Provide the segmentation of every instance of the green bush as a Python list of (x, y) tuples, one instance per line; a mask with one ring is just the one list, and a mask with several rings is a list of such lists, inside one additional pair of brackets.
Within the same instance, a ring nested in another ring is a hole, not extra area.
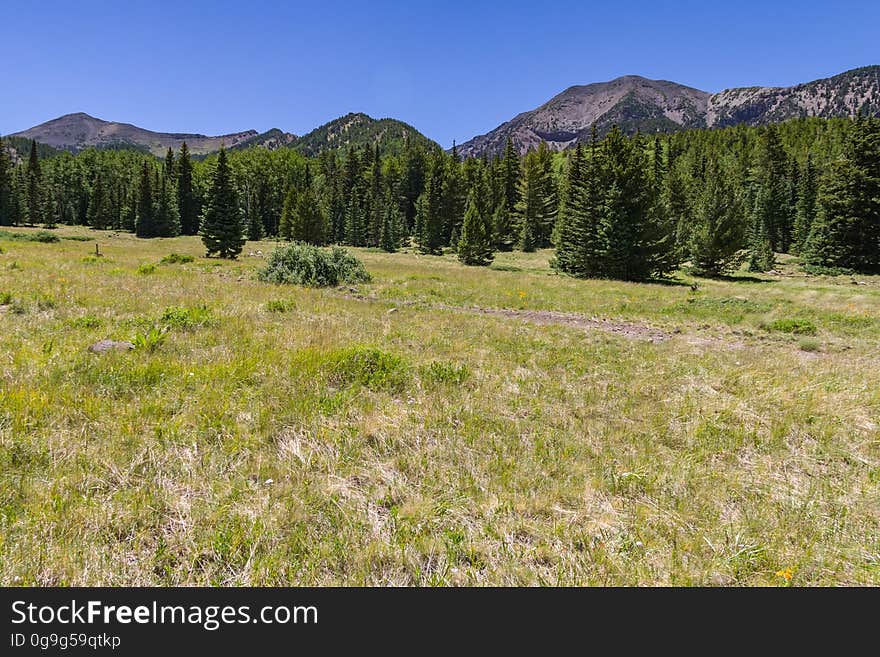
[(165, 333), (154, 327), (144, 333), (139, 334), (133, 337), (132, 342), (136, 350), (140, 350), (150, 352), (156, 351), (164, 342), (166, 337)]
[(139, 266), (136, 270), (138, 274), (145, 275), (153, 274), (156, 270), (156, 265), (151, 263), (147, 263)]
[(821, 344), (816, 340), (809, 338), (805, 338), (799, 341), (799, 350), (807, 352), (821, 352)]
[(160, 264), (183, 264), (190, 263), (194, 261), (194, 257), (190, 255), (172, 253), (160, 259)]
[(0, 295), (0, 305), (8, 305), (12, 303), (13, 297), (11, 293), (7, 292), (2, 292)]
[(368, 282), (372, 279), (361, 262), (347, 251), (338, 247), (324, 249), (302, 243), (295, 243), (276, 248), (270, 257), (265, 268), (258, 271), (258, 278), (265, 282), (301, 285), (315, 287), (323, 287)]
[(775, 331), (799, 335), (815, 335), (817, 332), (817, 328), (813, 322), (805, 319), (780, 319), (763, 325), (764, 330)]
[(160, 319), (161, 325), (167, 329), (177, 329), (186, 330), (209, 324), (214, 321), (210, 310), (204, 305), (200, 306), (184, 308), (180, 307), (172, 307), (166, 308)]
[(50, 232), (43, 230), (37, 231), (33, 233), (18, 233), (2, 230), (0, 233), (0, 239), (4, 239), (14, 241), (25, 241), (45, 243), (53, 243), (60, 242), (60, 238), (56, 235)]
[(805, 264), (801, 267), (806, 273), (818, 276), (832, 276), (851, 275), (855, 273), (853, 269), (837, 267), (830, 267), (819, 265), (809, 264)]
[(103, 325), (103, 320), (93, 315), (87, 315), (69, 320), (69, 325), (76, 328), (81, 328), (90, 329), (97, 328)]
[(336, 385), (359, 384), (374, 390), (400, 391), (406, 385), (410, 376), (410, 368), (402, 357), (369, 347), (355, 347), (334, 353), (331, 359), (331, 381)]

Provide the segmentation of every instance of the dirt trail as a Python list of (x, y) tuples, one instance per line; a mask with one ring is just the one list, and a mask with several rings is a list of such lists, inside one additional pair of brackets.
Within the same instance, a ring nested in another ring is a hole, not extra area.
[[(360, 295), (353, 288), (340, 288), (348, 291), (343, 296), (361, 301), (393, 303), (400, 307), (418, 306), (448, 311), (504, 317), (544, 325), (561, 325), (588, 330), (597, 330), (622, 336), (631, 339), (646, 340), (655, 343), (663, 342), (671, 338), (673, 334), (645, 324), (588, 317), (578, 314), (544, 310), (523, 310), (490, 308), (475, 306), (457, 306), (445, 304), (428, 304), (410, 300), (382, 299), (377, 297)], [(393, 312), (397, 308), (393, 308), (388, 312)]]
[(437, 308), (461, 312), (507, 317), (542, 325), (563, 325), (588, 330), (597, 330), (615, 334), (632, 339), (648, 340), (655, 343), (664, 341), (670, 338), (673, 334), (643, 324), (588, 317), (582, 315), (566, 313), (556, 311), (500, 309), (477, 307), (466, 307), (438, 305)]

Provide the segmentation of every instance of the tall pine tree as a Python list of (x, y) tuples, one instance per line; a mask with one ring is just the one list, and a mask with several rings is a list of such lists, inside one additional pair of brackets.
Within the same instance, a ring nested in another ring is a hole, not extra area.
[(152, 178), (148, 162), (145, 160), (142, 166), (137, 196), (136, 213), (136, 221), (135, 232), (138, 237), (147, 238), (151, 238), (156, 236), (155, 216)]
[(716, 159), (712, 158), (708, 163), (705, 179), (695, 207), (695, 219), (693, 229), (689, 236), (689, 255), (696, 274), (714, 276), (732, 271), (741, 264), (744, 235), (743, 226), (734, 191), (730, 183), (730, 178)]
[(6, 226), (14, 224), (12, 190), (13, 192), (12, 179), (12, 169), (9, 155), (1, 138), (0, 140), (0, 226)]
[(241, 252), (245, 242), (236, 191), (232, 179), (225, 148), (221, 147), (208, 196), (208, 201), (201, 219), (201, 234), (207, 256), (217, 255), (222, 258), (236, 258)]
[(45, 204), (44, 192), (42, 184), (42, 173), (35, 140), (32, 140), (26, 173), (27, 177), (26, 202), (25, 208), (28, 223), (32, 225), (40, 223), (51, 223), (51, 220), (47, 219), (48, 214)]
[(805, 256), (809, 263), (822, 266), (849, 269), (866, 273), (880, 273), (880, 119), (859, 117), (847, 138), (843, 161), (833, 163), (821, 185), (817, 199), (818, 211), (808, 242)]
[(181, 234), (188, 235), (196, 235), (199, 231), (199, 218), (200, 210), (198, 200), (195, 193), (193, 183), (193, 167), (187, 144), (184, 140), (181, 146), (177, 164), (177, 185), (176, 189), (177, 199), (177, 205)]

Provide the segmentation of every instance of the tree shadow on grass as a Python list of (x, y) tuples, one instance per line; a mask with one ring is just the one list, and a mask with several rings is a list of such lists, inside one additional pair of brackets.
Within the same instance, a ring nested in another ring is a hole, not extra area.
[(774, 283), (779, 281), (772, 279), (766, 279), (748, 275), (727, 275), (721, 274), (713, 277), (701, 277), (703, 278), (707, 278), (711, 280), (717, 280), (736, 283)]

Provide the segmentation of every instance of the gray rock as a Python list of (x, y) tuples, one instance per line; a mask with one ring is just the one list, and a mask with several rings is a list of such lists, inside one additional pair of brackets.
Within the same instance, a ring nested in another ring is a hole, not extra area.
[(88, 349), (91, 352), (97, 354), (102, 354), (111, 351), (115, 351), (130, 350), (135, 348), (134, 344), (127, 341), (117, 341), (106, 339), (91, 345)]

